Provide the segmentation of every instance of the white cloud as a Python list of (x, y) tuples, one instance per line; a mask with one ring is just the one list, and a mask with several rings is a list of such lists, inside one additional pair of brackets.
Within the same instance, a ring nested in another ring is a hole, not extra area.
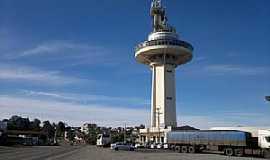
[[(0, 95), (0, 118), (8, 118), (13, 115), (19, 115), (33, 119), (34, 118), (39, 118), (42, 120), (48, 120), (56, 122), (61, 120), (66, 122), (71, 125), (78, 126), (85, 122), (97, 123), (98, 125), (105, 126), (123, 126), (125, 123), (130, 126), (149, 123), (150, 113), (149, 115), (150, 108), (129, 108), (122, 106), (118, 106), (89, 104), (85, 104), (74, 102), (65, 102), (49, 99), (45, 99), (33, 97), (26, 97), (6, 95)], [(225, 112), (227, 113), (222, 113), (210, 115), (178, 115), (178, 126), (188, 125), (201, 129), (208, 129), (213, 127), (248, 126), (269, 126), (269, 115), (237, 112)]]
[(254, 118), (259, 117), (264, 115), (260, 113), (256, 113), (252, 112), (253, 113), (247, 112), (234, 112), (230, 111), (232, 112), (224, 112), (224, 115), (232, 117), (253, 117)]
[(248, 76), (252, 76), (264, 74), (269, 73), (269, 68), (265, 67), (254, 67), (237, 65), (223, 64), (219, 64), (215, 65), (210, 65), (205, 67), (204, 70), (207, 72), (214, 73), (218, 75), (231, 74), (244, 75)]
[(59, 94), (53, 93), (43, 92), (39, 92), (28, 90), (23, 90), (22, 92), (26, 94), (26, 95), (33, 96), (46, 96), (56, 98), (60, 98), (61, 100), (61, 98), (65, 99), (69, 97), (65, 97)]
[(3, 59), (11, 61), (13, 60), (17, 60), (21, 61), (27, 59), (29, 63), (36, 62), (40, 62), (53, 65), (55, 67), (59, 67), (61, 68), (69, 66), (85, 65), (89, 64), (100, 65), (98, 64), (107, 65), (114, 65), (119, 63), (119, 58), (116, 58), (116, 56), (108, 56), (108, 54), (112, 52), (112, 48), (108, 49), (106, 47), (94, 44), (73, 41), (71, 40), (50, 40), (41, 43), (31, 42), (20, 42), (21, 45), (16, 45), (14, 50), (14, 45), (7, 45), (9, 46), (7, 51), (2, 51), (0, 45), (0, 52), (3, 52)]
[(24, 66), (12, 65), (2, 65), (4, 64), (0, 65), (0, 80), (11, 80), (20, 81), (20, 80), (24, 81), (41, 82), (44, 84), (48, 84), (63, 85), (67, 84), (76, 83), (84, 81), (83, 79), (61, 75), (59, 71), (51, 71), (41, 70), (36, 68)]
[(179, 115), (178, 118), (178, 125), (183, 126), (183, 125), (187, 125), (195, 127), (201, 129), (208, 129), (212, 127), (228, 127), (245, 126), (254, 127), (258, 126), (262, 126), (269, 127), (269, 123), (270, 119), (268, 115), (266, 114), (254, 113), (246, 112), (242, 111), (244, 112), (236, 112), (218, 113), (214, 113), (210, 115)]
[(194, 58), (195, 61), (199, 62), (207, 60), (207, 58), (202, 56)]
[(30, 49), (24, 51), (19, 55), (22, 56), (38, 55), (45, 54), (64, 54), (66, 55), (71, 53), (75, 55), (77, 55), (81, 53), (85, 53), (92, 54), (98, 52), (99, 52), (99, 55), (101, 51), (103, 54), (103, 48), (95, 46), (89, 44), (77, 43), (70, 41), (64, 41), (58, 40), (60, 41), (51, 41), (43, 43), (40, 44)]
[(73, 103), (60, 102), (51, 100), (39, 100), (28, 98), (19, 97), (13, 96), (0, 96), (0, 117), (7, 118), (15, 114), (31, 118), (35, 118), (37, 117), (43, 120), (48, 120), (56, 122), (61, 120), (67, 122), (68, 124), (78, 126), (85, 122), (89, 122), (96, 123), (103, 126), (111, 126), (115, 127), (118, 126), (122, 126), (126, 123), (128, 125), (134, 125), (145, 124), (146, 120), (148, 116), (148, 110), (144, 109), (133, 108), (117, 107), (94, 105), (89, 104), (85, 105)]
[(219, 120), (213, 117), (209, 116), (190, 115), (182, 115), (177, 117), (178, 121), (178, 125), (182, 126), (187, 125), (200, 129), (208, 129), (212, 127), (221, 126), (234, 126), (234, 123), (229, 121), (225, 121)]
[(135, 97), (116, 97), (103, 95), (99, 95), (81, 94), (69, 93), (49, 92), (40, 92), (29, 90), (23, 90), (22, 93), (27, 96), (45, 98), (51, 98), (57, 100), (69, 101), (82, 103), (97, 102), (103, 102), (108, 103), (115, 102), (128, 105), (126, 104), (141, 105), (139, 106), (146, 105), (150, 105), (150, 100), (143, 99)]

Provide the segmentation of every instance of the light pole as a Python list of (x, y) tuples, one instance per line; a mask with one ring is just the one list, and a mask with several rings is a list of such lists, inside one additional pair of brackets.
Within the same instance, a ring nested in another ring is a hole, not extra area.
[(156, 112), (158, 117), (158, 143), (160, 143), (160, 115), (163, 113), (160, 113), (160, 108), (155, 109), (158, 111)]
[(124, 142), (126, 145), (126, 122), (124, 125)]
[(57, 144), (57, 127), (55, 125), (54, 130), (55, 128), (54, 137), (54, 144)]

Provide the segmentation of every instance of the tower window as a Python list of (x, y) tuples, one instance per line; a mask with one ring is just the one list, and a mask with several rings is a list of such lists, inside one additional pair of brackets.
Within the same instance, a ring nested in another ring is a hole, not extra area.
[(167, 72), (172, 73), (172, 70), (167, 70)]
[(172, 100), (172, 97), (166, 97), (167, 100)]

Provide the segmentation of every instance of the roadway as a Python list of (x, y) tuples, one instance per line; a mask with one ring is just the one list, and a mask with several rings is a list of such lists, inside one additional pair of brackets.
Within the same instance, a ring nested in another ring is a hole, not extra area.
[(168, 151), (143, 150), (133, 152), (123, 151), (113, 151), (109, 149), (98, 148), (94, 146), (38, 146), (34, 147), (0, 147), (0, 160), (128, 160), (187, 160), (263, 160), (259, 158), (243, 157), (227, 157), (222, 155), (214, 154), (187, 154), (175, 153)]

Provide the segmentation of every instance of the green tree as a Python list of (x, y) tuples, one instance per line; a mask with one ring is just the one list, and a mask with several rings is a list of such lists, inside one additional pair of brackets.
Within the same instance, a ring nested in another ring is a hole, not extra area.
[(120, 142), (124, 142), (124, 133), (122, 132), (118, 132), (120, 133), (116, 132), (111, 134), (111, 139), (112, 143)]
[(39, 131), (40, 130), (40, 126), (41, 122), (39, 119), (33, 119), (35, 120), (31, 121), (31, 127), (30, 128), (35, 131)]
[(19, 116), (15, 115), (11, 117), (8, 122), (8, 129), (11, 130), (29, 130), (31, 129), (30, 120), (27, 118), (23, 118)]
[(98, 130), (95, 128), (91, 128), (90, 127), (89, 132), (85, 137), (87, 143), (92, 145), (96, 145), (97, 136), (98, 134)]
[(49, 139), (53, 139), (54, 138), (55, 130), (53, 126), (54, 125), (50, 125), (52, 124), (48, 121), (44, 121), (43, 124), (42, 131), (46, 134)]
[(57, 137), (63, 137), (64, 136), (65, 128), (65, 124), (61, 121), (59, 122), (58, 123), (56, 129)]
[(70, 129), (70, 130), (67, 131), (67, 139), (70, 141), (74, 141), (75, 137), (75, 131)]

